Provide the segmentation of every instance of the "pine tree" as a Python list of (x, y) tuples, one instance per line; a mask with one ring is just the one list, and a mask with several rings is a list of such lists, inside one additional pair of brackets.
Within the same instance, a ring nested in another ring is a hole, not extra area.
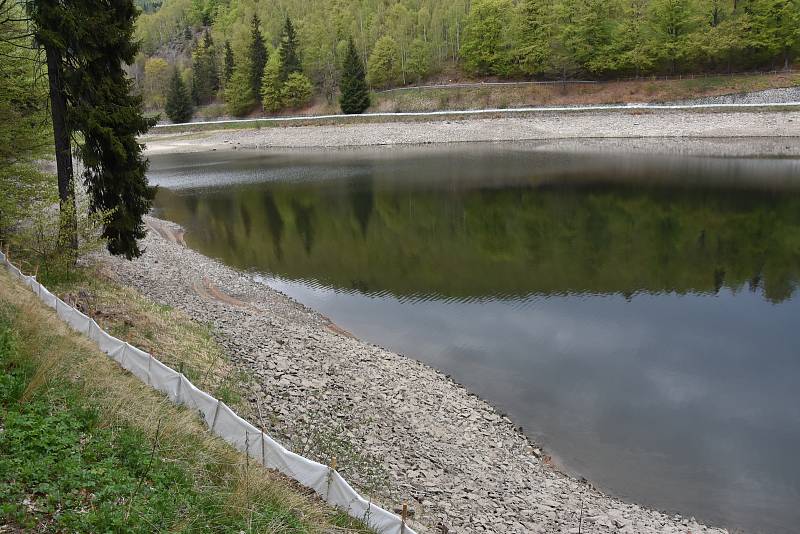
[(226, 83), (230, 80), (233, 73), (234, 65), (234, 60), (233, 51), (231, 47), (230, 42), (226, 40), (224, 44), (224, 59), (223, 76)]
[(185, 123), (190, 121), (193, 113), (191, 99), (181, 77), (176, 67), (173, 72), (166, 100), (165, 111), (168, 118), (174, 123)]
[(281, 81), (285, 82), (291, 73), (298, 73), (302, 72), (301, 62), (299, 56), (299, 44), (294, 27), (289, 17), (287, 15), (282, 33), (279, 51), (281, 66)]
[(341, 84), (341, 92), (340, 103), (343, 114), (362, 114), (370, 105), (370, 97), (365, 75), (363, 62), (359, 56), (352, 38), (350, 38), (348, 42), (347, 52), (344, 60)]
[(204, 104), (213, 99), (219, 89), (219, 76), (217, 70), (216, 56), (213, 42), (207, 30), (203, 40), (199, 42), (193, 54), (192, 83), (191, 93), (192, 99), (196, 105)]
[(252, 89), (251, 75), (252, 71), (249, 62), (243, 61), (236, 65), (230, 80), (225, 89), (225, 100), (227, 109), (229, 113), (235, 116), (243, 116), (249, 113), (253, 108), (255, 104), (255, 95)]
[[(48, 74), (51, 78), (51, 99), (54, 128), (65, 129), (68, 136), (79, 133), (82, 140), (77, 153), (84, 166), (83, 181), (89, 194), (91, 211), (106, 214), (102, 235), (110, 252), (130, 259), (141, 254), (137, 241), (145, 236), (143, 217), (151, 208), (155, 190), (148, 185), (146, 175), (147, 163), (137, 138), (156, 121), (144, 118), (142, 111), (142, 98), (132, 91), (132, 81), (125, 72), (124, 65), (133, 63), (138, 47), (134, 34), (134, 24), (139, 11), (132, 0), (76, 0), (66, 3), (55, 0), (39, 0), (28, 4), (38, 43), (45, 48), (48, 59)], [(70, 162), (68, 187), (75, 191)], [(56, 141), (57, 155), (64, 147), (57, 134)], [(61, 97), (53, 98), (53, 90), (58, 91)]]
[(204, 49), (207, 57), (208, 67), (208, 75), (210, 87), (215, 94), (220, 88), (220, 80), (217, 56), (217, 51), (209, 31), (206, 30), (204, 38)]
[(268, 54), (260, 28), (260, 20), (255, 13), (251, 20), (251, 33), (248, 53), (248, 57), (250, 65), (250, 85), (251, 95), (258, 95), (260, 91), (264, 70), (268, 60)]
[(270, 113), (274, 113), (283, 109), (284, 105), (282, 88), (283, 84), (280, 79), (280, 74), (281, 68), (279, 55), (273, 54), (265, 67), (260, 94), (262, 98), (262, 103), (264, 110)]

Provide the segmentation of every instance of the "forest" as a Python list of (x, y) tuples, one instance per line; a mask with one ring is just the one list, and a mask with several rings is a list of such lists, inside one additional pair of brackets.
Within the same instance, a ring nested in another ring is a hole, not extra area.
[[(692, 73), (720, 73), (789, 68), (800, 51), (800, 0), (334, 0), (326, 3), (313, 0), (163, 0), (138, 0), (143, 13), (136, 28), (143, 48), (131, 72), (149, 107), (162, 108), (169, 90), (171, 78), (178, 78), (195, 105), (224, 101), (230, 114), (245, 114), (262, 104), (266, 112), (305, 105), (312, 91), (334, 102), (343, 76), (343, 62), (350, 38), (366, 71), (366, 81), (372, 90), (418, 83), (435, 76), (448, 78), (555, 79), (599, 79)], [(286, 51), (287, 23), (291, 25), (295, 78), (286, 98), (276, 98), (287, 79), (287, 69), (279, 64)], [(260, 60), (254, 50), (260, 39), (265, 47)], [(265, 90), (274, 96), (263, 101)], [(273, 83), (278, 70), (281, 84)]]

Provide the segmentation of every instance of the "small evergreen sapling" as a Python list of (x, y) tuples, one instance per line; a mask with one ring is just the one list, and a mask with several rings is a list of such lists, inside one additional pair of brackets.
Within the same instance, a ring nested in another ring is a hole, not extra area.
[(168, 118), (174, 123), (185, 123), (191, 120), (193, 113), (191, 98), (179, 73), (176, 67), (173, 72), (170, 83), (165, 106), (165, 112)]
[(362, 114), (370, 105), (370, 100), (369, 89), (367, 85), (363, 63), (357, 52), (352, 38), (350, 38), (343, 66), (340, 103), (342, 112), (346, 114)]

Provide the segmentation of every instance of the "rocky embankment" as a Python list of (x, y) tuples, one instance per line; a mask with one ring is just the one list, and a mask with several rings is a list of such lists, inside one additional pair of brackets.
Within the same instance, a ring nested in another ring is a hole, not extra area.
[[(387, 119), (383, 122), (331, 123), (293, 126), (289, 123), (269, 128), (210, 131), (187, 134), (158, 134), (145, 138), (150, 153), (193, 152), (226, 149), (308, 148), (395, 145), (410, 145), (463, 142), (575, 140), (598, 139), (677, 139), (691, 142), (695, 150), (701, 149), (706, 141), (733, 138), (800, 138), (800, 111), (730, 111), (624, 110), (611, 111), (536, 112), (523, 116), (482, 117), (478, 116), (450, 118), (439, 116), (416, 120), (400, 117)], [(778, 148), (769, 151), (780, 155), (784, 145), (772, 141)]]
[[(311, 431), (319, 435), (327, 428), (341, 428), (339, 439), (374, 458), (385, 468), (389, 479), (380, 493), (389, 508), (407, 499), (415, 515), (414, 525), (421, 532), (569, 533), (608, 533), (650, 534), (726, 532), (697, 524), (694, 520), (647, 509), (611, 497), (550, 467), (542, 451), (531, 444), (509, 419), (438, 372), (421, 363), (358, 340), (333, 326), (326, 318), (256, 281), (251, 274), (239, 272), (186, 248), (176, 236), (176, 225), (148, 218), (151, 230), (143, 243), (147, 253), (134, 263), (107, 257), (101, 259), (118, 280), (161, 303), (180, 308), (196, 320), (214, 325), (219, 339), (236, 365), (253, 378), (248, 401), (263, 408), (269, 432), (297, 448)], [(370, 485), (358, 466), (339, 464), (339, 469), (359, 486)]]
[(800, 102), (800, 86), (795, 87), (779, 88), (748, 92), (700, 98), (677, 102), (677, 104), (693, 104), (697, 105), (718, 104), (741, 104), (754, 105), (788, 103), (795, 103)]

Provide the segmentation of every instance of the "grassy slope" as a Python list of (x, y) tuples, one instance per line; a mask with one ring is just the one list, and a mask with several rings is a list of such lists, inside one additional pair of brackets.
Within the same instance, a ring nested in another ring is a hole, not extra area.
[(411, 88), (375, 94), (371, 111), (388, 112), (479, 109), (484, 108), (504, 108), (534, 106), (582, 105), (612, 103), (647, 102), (664, 102), (800, 85), (800, 73), (768, 75), (714, 76), (675, 80), (643, 80), (577, 85), (512, 85), (469, 88)]
[[(14, 281), (3, 271), (0, 275), (0, 531), (4, 524), (12, 530), (89, 532), (106, 531), (149, 532), (153, 531), (294, 532), (366, 531), (348, 517), (321, 504), (296, 485), (277, 474), (249, 464), (241, 454), (207, 432), (196, 415), (169, 402), (124, 371), (83, 337), (73, 334), (27, 290)], [(154, 309), (140, 298), (102, 321), (113, 328), (116, 324), (158, 345), (187, 325), (186, 320), (167, 309)], [(184, 345), (187, 356), (197, 348), (204, 358), (221, 357), (203, 329), (189, 329), (186, 337), (175, 342)], [(113, 296), (113, 285), (103, 288)], [(132, 296), (117, 292), (120, 299)]]
[[(558, 85), (491, 86), (474, 88), (409, 88), (391, 92), (373, 94), (373, 105), (367, 112), (422, 112), (444, 110), (459, 111), (477, 109), (496, 109), (543, 106), (634, 103), (654, 103), (796, 86), (800, 85), (800, 74), (791, 73), (766, 76), (728, 76), (675, 80), (612, 82), (589, 85), (564, 86)], [(313, 118), (288, 121), (275, 120), (201, 125), (184, 125), (160, 127), (141, 139), (145, 142), (180, 133), (184, 133), (294, 126), (364, 123), (439, 121), (442, 117), (366, 117), (341, 115), (340, 117), (316, 119), (315, 115), (339, 114), (339, 109), (324, 102), (319, 102), (310, 108), (288, 112), (284, 116), (306, 115)], [(215, 114), (205, 116), (201, 107), (194, 117), (198, 120), (223, 120), (231, 118)], [(529, 112), (480, 115), (485, 119), (509, 115), (530, 116)], [(447, 120), (457, 120), (474, 116), (456, 114), (448, 115)], [(758, 109), (777, 111), (791, 108), (774, 105)], [(246, 118), (264, 118), (262, 114), (258, 113)], [(727, 109), (731, 113), (737, 109)], [(274, 119), (282, 116), (268, 117)]]
[[(642, 102), (662, 102), (795, 86), (800, 84), (800, 74), (795, 72), (769, 75), (746, 75), (697, 77), (693, 79), (616, 81), (582, 85), (509, 85), (463, 88), (401, 88), (387, 92), (373, 93), (370, 112), (401, 112), (522, 107), (532, 106)], [(319, 96), (312, 105), (306, 109), (286, 111), (282, 115), (324, 115), (340, 113), (338, 102), (330, 104)], [(224, 106), (219, 103), (197, 108), (195, 115), (196, 120), (214, 120), (224, 118)], [(462, 80), (466, 83), (480, 83), (481, 80)], [(432, 83), (448, 83), (447, 78)], [(255, 113), (252, 118), (261, 117), (262, 113)]]

